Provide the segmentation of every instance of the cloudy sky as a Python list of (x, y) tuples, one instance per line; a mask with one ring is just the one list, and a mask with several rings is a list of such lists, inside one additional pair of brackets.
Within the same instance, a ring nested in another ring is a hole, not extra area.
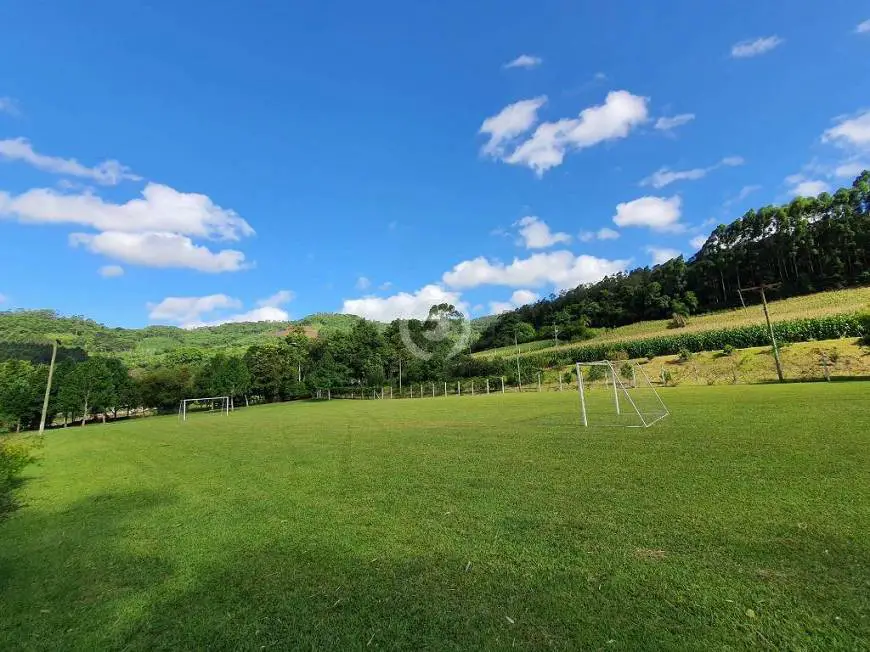
[(190, 326), (231, 321), (296, 318), (318, 311), (344, 311), (382, 320), (424, 314), (431, 303), (453, 302), (474, 316), (497, 312), (624, 269), (693, 254), (711, 228), (757, 206), (840, 187), (870, 161), (870, 7), (854, 2), (797, 0), (710, 6), (689, 0), (655, 2), (420, 2), (325, 0), (316, 3), (171, 1), (74, 3), (51, 1), (6, 3), (0, 8), (0, 303), (1, 309), (50, 307), (124, 327), (160, 323)]

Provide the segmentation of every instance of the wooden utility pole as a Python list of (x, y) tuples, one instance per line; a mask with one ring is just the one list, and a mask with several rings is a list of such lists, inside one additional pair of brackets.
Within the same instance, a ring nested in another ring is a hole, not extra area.
[(780, 383), (785, 381), (778, 348), (769, 315), (768, 306), (766, 300), (765, 289), (776, 289), (782, 284), (778, 283), (772, 284), (761, 284), (757, 286), (742, 289), (742, 291), (758, 291), (762, 299), (764, 313), (772, 346), (778, 378)]
[(58, 340), (54, 340), (52, 347), (52, 352), (46, 387), (42, 409), (39, 430), (40, 436), (44, 433), (51, 388), (53, 375), (58, 345)]
[(518, 343), (516, 331), (515, 329), (515, 339), (516, 359), (518, 378), (518, 383), (519, 391), (522, 392), (522, 386), (520, 366), (519, 353)]

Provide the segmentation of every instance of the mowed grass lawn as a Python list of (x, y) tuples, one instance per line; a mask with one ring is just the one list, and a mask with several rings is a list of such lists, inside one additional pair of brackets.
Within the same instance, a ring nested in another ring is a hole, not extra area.
[(870, 645), (870, 383), (854, 382), (787, 386), (683, 387), (661, 391), (674, 415), (651, 429), (579, 428), (575, 392), (383, 401), (300, 403), (255, 407), (224, 417), (201, 413), (183, 425), (170, 417), (51, 432), (21, 492), (26, 505), (0, 525), (0, 649), (84, 650), (269, 649), (742, 649), (868, 649)]

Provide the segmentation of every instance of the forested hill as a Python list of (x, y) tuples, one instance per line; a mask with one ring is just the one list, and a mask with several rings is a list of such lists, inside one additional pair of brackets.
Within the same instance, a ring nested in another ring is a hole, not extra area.
[(5, 357), (41, 358), (45, 356), (38, 351), (49, 349), (45, 343), (59, 339), (67, 357), (78, 358), (85, 354), (101, 353), (123, 358), (133, 364), (147, 364), (153, 359), (168, 352), (189, 347), (242, 353), (250, 345), (283, 335), (291, 325), (301, 326), (311, 335), (321, 332), (349, 331), (360, 318), (352, 315), (325, 313), (318, 313), (294, 322), (265, 322), (231, 323), (210, 327), (187, 329), (170, 326), (151, 326), (139, 329), (111, 328), (81, 316), (62, 316), (52, 310), (20, 310), (0, 312), (0, 361)]
[(870, 284), (870, 172), (865, 170), (851, 185), (832, 194), (823, 193), (817, 197), (798, 197), (787, 204), (751, 210), (729, 224), (717, 226), (700, 250), (687, 261), (680, 257), (652, 268), (641, 268), (604, 279), (597, 283), (579, 287), (503, 314), (485, 330), (472, 348), (481, 350), (514, 344), (515, 334), (520, 342), (554, 338), (554, 328), (562, 340), (581, 339), (589, 335), (589, 328), (614, 327), (641, 321), (685, 316), (758, 301), (754, 293), (741, 290), (763, 283), (779, 283), (779, 287), (771, 295), (779, 298), (856, 285)]

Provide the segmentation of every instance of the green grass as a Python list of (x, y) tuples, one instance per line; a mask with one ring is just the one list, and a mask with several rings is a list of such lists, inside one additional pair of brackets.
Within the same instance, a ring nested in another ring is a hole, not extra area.
[[(751, 305), (744, 309), (728, 310), (690, 317), (688, 326), (678, 329), (670, 329), (670, 320), (657, 320), (645, 321), (603, 331), (591, 339), (554, 346), (551, 340), (538, 341), (520, 345), (520, 355), (584, 344), (614, 343), (651, 337), (736, 327), (765, 322), (760, 305)], [(769, 302), (770, 319), (775, 322), (804, 318), (853, 313), (870, 307), (870, 286), (824, 292)], [(473, 354), (474, 357), (489, 357), (499, 355), (514, 356), (516, 347), (508, 346), (481, 351)]]
[(696, 649), (868, 649), (870, 642), (870, 383), (662, 389), (674, 416), (650, 429), (579, 428), (575, 392), (390, 401), (299, 403), (253, 408), (225, 417), (200, 413), (183, 426), (171, 417), (51, 432), (21, 492), (26, 505), (0, 525), (0, 650), (189, 649)]

